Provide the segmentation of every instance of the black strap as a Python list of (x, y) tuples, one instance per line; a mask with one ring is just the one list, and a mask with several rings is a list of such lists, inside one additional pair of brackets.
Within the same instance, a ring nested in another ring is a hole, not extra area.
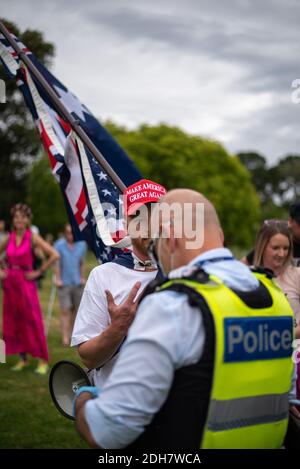
[[(189, 272), (188, 276), (182, 278), (174, 279), (163, 278), (161, 279), (155, 279), (147, 285), (139, 301), (140, 302), (148, 295), (159, 291), (170, 290), (181, 292), (188, 294), (190, 304), (197, 302), (197, 298), (202, 297), (202, 295), (194, 289), (181, 283), (181, 280), (187, 280), (194, 281), (201, 284), (205, 284), (211, 281), (209, 275), (200, 267), (196, 267)], [(253, 290), (247, 291), (243, 291), (236, 289), (231, 289), (247, 306), (253, 309), (259, 309), (272, 307), (273, 301), (272, 297), (269, 291), (262, 282), (258, 280), (259, 282), (259, 286)], [(267, 269), (261, 268), (251, 269), (254, 272), (265, 274), (267, 278), (273, 278), (273, 272)], [(175, 281), (171, 285), (162, 290), (161, 287), (170, 280)]]

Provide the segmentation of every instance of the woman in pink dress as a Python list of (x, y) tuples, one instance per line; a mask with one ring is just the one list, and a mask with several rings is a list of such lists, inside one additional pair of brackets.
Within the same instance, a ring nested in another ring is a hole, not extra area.
[[(59, 258), (58, 253), (38, 235), (31, 232), (30, 227), (32, 216), (30, 208), (24, 204), (17, 204), (11, 211), (13, 229), (6, 240), (0, 245), (0, 253), (6, 251), (6, 268), (0, 271), (3, 287), (3, 336), (7, 355), (20, 354), (20, 360), (12, 370), (19, 371), (28, 365), (27, 354), (40, 359), (36, 372), (44, 375), (48, 370), (48, 352), (43, 323), (41, 307), (39, 301), (36, 280), (49, 266)], [(48, 257), (39, 270), (33, 270), (33, 251), (36, 249), (42, 250)]]

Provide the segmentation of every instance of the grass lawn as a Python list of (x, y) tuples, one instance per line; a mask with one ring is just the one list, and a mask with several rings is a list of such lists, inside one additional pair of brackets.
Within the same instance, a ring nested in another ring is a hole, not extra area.
[[(29, 368), (19, 372), (9, 370), (17, 361), (17, 356), (9, 356), (6, 364), (0, 364), (0, 448), (83, 448), (87, 447), (75, 431), (73, 422), (63, 417), (56, 409), (51, 400), (48, 388), (48, 376), (41, 376), (34, 373), (37, 360), (31, 359)], [(57, 297), (56, 299), (48, 336), (48, 343), (50, 355), (50, 366), (62, 359), (69, 359), (80, 363), (76, 350), (62, 346), (61, 341), (58, 316), (59, 312)], [(44, 280), (40, 294), (40, 298), (44, 314), (46, 316), (51, 284), (49, 272), (48, 277)], [(96, 263), (94, 256), (89, 253), (87, 261), (87, 273)], [(0, 290), (0, 300), (2, 305), (2, 294)], [(2, 323), (2, 306), (1, 307), (1, 325)]]

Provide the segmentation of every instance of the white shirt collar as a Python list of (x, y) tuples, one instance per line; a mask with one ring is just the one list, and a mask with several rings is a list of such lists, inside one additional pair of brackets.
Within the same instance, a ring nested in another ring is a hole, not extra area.
[(200, 261), (204, 261), (219, 258), (229, 257), (233, 257), (232, 253), (229, 249), (225, 248), (215, 248), (217, 249), (212, 249), (201, 254), (193, 259), (188, 265), (193, 265)]

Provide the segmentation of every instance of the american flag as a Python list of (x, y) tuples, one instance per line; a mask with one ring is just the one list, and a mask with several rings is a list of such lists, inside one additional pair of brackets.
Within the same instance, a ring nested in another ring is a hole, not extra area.
[[(122, 200), (119, 190), (101, 166), (58, 110), (53, 101), (17, 54), (4, 36), (0, 33), (0, 58), (9, 76), (15, 80), (25, 100), (26, 105), (30, 111), (48, 156), (53, 174), (61, 187), (71, 225), (76, 240), (85, 240), (94, 252), (99, 262), (105, 262), (111, 260), (127, 245), (124, 234), (122, 207)], [(19, 46), (46, 80), (69, 112), (79, 121), (82, 128), (126, 186), (130, 185), (143, 177), (124, 151), (93, 115), (90, 110), (43, 66), (31, 52), (15, 35), (11, 34)], [(45, 207), (45, 210), (55, 210), (55, 207)]]

